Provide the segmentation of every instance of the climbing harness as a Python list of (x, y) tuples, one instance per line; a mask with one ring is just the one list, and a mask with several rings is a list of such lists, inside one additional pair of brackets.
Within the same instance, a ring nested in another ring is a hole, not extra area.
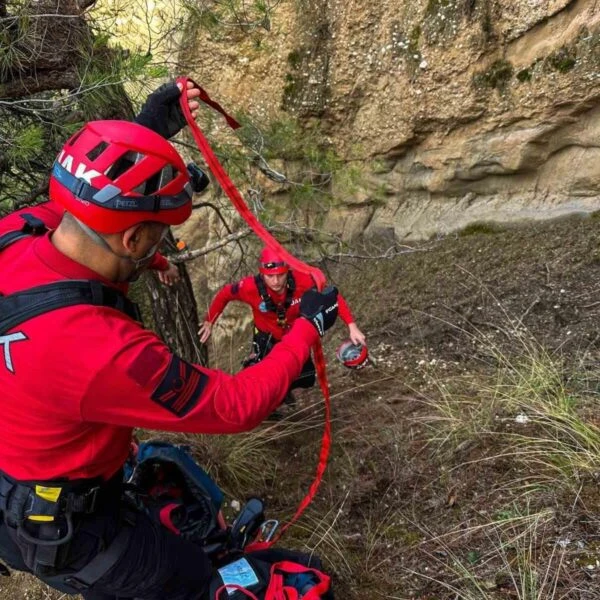
[[(23, 559), (32, 572), (39, 575), (49, 574), (60, 568), (61, 550), (74, 537), (74, 516), (94, 513), (100, 505), (110, 502), (120, 491), (120, 477), (106, 483), (99, 480), (19, 482), (0, 472), (0, 511), (7, 526), (15, 531), (17, 538), (25, 550)], [(70, 280), (50, 283), (7, 295), (0, 295), (0, 336), (33, 317), (64, 307), (85, 304), (109, 307), (122, 312), (134, 320), (141, 321), (139, 308), (119, 291), (92, 280)], [(130, 536), (130, 526), (135, 520), (133, 513), (126, 511), (121, 515), (123, 526), (108, 547), (101, 551), (82, 569), (63, 578), (64, 583), (78, 590), (84, 590), (91, 586), (115, 564), (126, 547)], [(26, 213), (21, 215), (24, 221), (23, 228), (0, 235), (0, 251), (24, 237), (42, 235), (48, 230), (40, 219)]]
[(296, 286), (292, 271), (287, 273), (286, 294), (284, 301), (276, 304), (269, 294), (263, 278), (260, 274), (256, 275), (254, 279), (256, 286), (264, 306), (265, 311), (270, 312), (275, 312), (277, 319), (277, 325), (284, 330), (290, 328), (286, 317), (287, 309), (291, 306)]

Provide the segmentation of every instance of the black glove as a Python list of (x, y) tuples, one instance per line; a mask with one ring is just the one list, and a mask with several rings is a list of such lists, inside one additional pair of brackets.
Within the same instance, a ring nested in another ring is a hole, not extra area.
[(338, 312), (338, 290), (334, 287), (327, 287), (321, 293), (315, 289), (311, 289), (307, 291), (302, 295), (300, 305), (300, 315), (311, 322), (321, 337), (332, 326), (336, 319)]
[(156, 90), (149, 95), (140, 112), (134, 119), (135, 122), (148, 128), (156, 132), (166, 139), (168, 139), (175, 135), (187, 124), (179, 103), (179, 99), (182, 93), (177, 86), (175, 82), (170, 82), (162, 85)]

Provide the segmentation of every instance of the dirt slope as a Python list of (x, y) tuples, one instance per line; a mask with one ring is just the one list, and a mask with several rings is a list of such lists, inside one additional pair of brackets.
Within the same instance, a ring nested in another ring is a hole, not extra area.
[[(335, 576), (338, 598), (369, 600), (376, 598), (526, 598), (511, 592), (510, 567), (516, 559), (516, 541), (501, 559), (484, 554), (497, 541), (478, 532), (478, 524), (500, 515), (521, 514), (526, 510), (548, 516), (536, 525), (533, 547), (540, 573), (553, 569), (552, 548), (562, 539), (568, 553), (557, 581), (556, 596), (549, 592), (542, 597), (598, 598), (593, 569), (599, 539), (594, 516), (599, 507), (594, 483), (583, 479), (577, 499), (550, 488), (525, 500), (510, 482), (520, 475), (510, 460), (496, 458), (494, 443), (466, 441), (448, 446), (434, 440), (435, 405), (444, 399), (443, 385), (456, 386), (456, 375), (485, 379), (497, 367), (491, 347), (518, 357), (524, 340), (534, 339), (593, 378), (600, 345), (599, 221), (595, 216), (507, 229), (480, 226), (451, 237), (421, 244), (393, 258), (331, 260), (324, 265), (348, 299), (369, 342), (374, 364), (358, 372), (349, 372), (330, 360), (334, 439), (331, 459), (324, 486), (304, 519), (285, 537), (284, 545), (311, 548), (324, 557)], [(321, 427), (320, 398), (315, 390), (300, 396), (298, 412), (281, 422), (264, 426), (258, 436), (235, 436), (196, 445), (205, 464), (220, 463), (213, 469), (223, 486), (239, 497), (256, 492), (268, 498), (271, 516), (287, 519), (310, 482), (316, 461)], [(65, 597), (42, 589), (27, 578), (0, 579), (0, 596), (14, 600), (56, 599)], [(430, 578), (460, 587), (463, 576), (450, 566), (461, 563), (478, 569), (479, 592), (458, 596)], [(328, 357), (345, 333), (339, 324), (325, 342)], [(234, 450), (244, 447), (253, 454), (244, 462)], [(385, 249), (372, 246), (363, 251), (381, 255)], [(464, 395), (467, 386), (446, 389)]]

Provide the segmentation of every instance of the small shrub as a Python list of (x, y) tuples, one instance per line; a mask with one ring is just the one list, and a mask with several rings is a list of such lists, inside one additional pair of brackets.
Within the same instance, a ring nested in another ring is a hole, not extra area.
[(547, 58), (547, 61), (550, 66), (561, 73), (565, 73), (573, 69), (576, 64), (576, 57), (573, 50), (565, 47), (562, 47)]
[(520, 82), (526, 82), (531, 81), (532, 77), (530, 70), (526, 68), (521, 70), (517, 72), (516, 77)]
[(478, 73), (473, 76), (473, 84), (477, 87), (486, 87), (500, 90), (504, 90), (512, 77), (514, 69), (511, 63), (505, 60), (501, 59), (494, 62), (487, 71)]

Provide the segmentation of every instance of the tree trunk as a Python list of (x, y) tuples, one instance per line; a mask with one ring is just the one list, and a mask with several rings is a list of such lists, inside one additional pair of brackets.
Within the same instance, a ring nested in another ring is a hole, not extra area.
[[(108, 80), (112, 77), (112, 64), (121, 54), (122, 50), (111, 48), (105, 43), (95, 45), (94, 32), (82, 12), (94, 4), (94, 0), (38, 0), (34, 2), (10, 3), (0, 0), (0, 37), (5, 55), (0, 61), (0, 97), (5, 100), (0, 116), (0, 179), (3, 185), (0, 191), (0, 208), (5, 197), (14, 208), (14, 201), (28, 203), (45, 191), (50, 162), (55, 150), (50, 132), (64, 125), (65, 120), (72, 122), (84, 118), (132, 118), (132, 108), (121, 84), (117, 83), (94, 90), (94, 85), (82, 81), (82, 73), (106, 69)], [(153, 319), (153, 328), (172, 349), (183, 358), (203, 365), (207, 363), (206, 348), (199, 343), (197, 335), (198, 325), (197, 309), (190, 280), (184, 264), (178, 266), (182, 280), (171, 288), (160, 283), (154, 275), (147, 274), (141, 283), (147, 285), (148, 293), (134, 285), (131, 292), (149, 297), (149, 306), (142, 302), (147, 322)], [(15, 144), (11, 143), (14, 134), (31, 126), (31, 114), (22, 108), (22, 101), (34, 96), (44, 111), (34, 115), (33, 122), (44, 129), (40, 139), (51, 141), (37, 152), (44, 160), (28, 163), (24, 157), (18, 166), (7, 160), (8, 152)], [(60, 109), (60, 94), (50, 93), (65, 90), (77, 90), (81, 88), (85, 91), (71, 109)], [(31, 174), (36, 190), (31, 194), (25, 175)], [(7, 186), (7, 177), (16, 180), (15, 190)], [(59, 148), (63, 141), (56, 141)]]
[[(147, 287), (150, 301), (149, 311), (152, 316), (154, 330), (174, 352), (186, 360), (208, 367), (208, 358), (207, 347), (199, 342), (198, 335), (199, 323), (197, 305), (193, 293), (193, 288), (184, 263), (178, 266), (182, 281), (170, 287), (159, 282), (155, 274), (150, 272), (145, 274), (144, 281)], [(174, 240), (169, 233), (169, 237), (174, 245)]]

